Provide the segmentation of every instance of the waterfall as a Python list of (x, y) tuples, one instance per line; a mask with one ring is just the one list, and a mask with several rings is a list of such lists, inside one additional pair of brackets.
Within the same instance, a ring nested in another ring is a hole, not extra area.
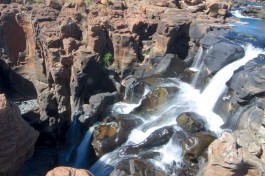
[(76, 146), (79, 141), (81, 134), (81, 130), (80, 126), (78, 122), (78, 118), (80, 114), (76, 112), (74, 115), (73, 120), (73, 122), (70, 127), (66, 134), (66, 141), (64, 147), (61, 149), (59, 159), (59, 163), (61, 163), (63, 165), (67, 165), (70, 163), (70, 159), (74, 150)]
[[(191, 84), (194, 88), (197, 84), (199, 80), (202, 75), (201, 75), (204, 65), (205, 65), (204, 62), (201, 62), (200, 67), (199, 65), (198, 69), (196, 69), (196, 73), (191, 83)], [(195, 70), (195, 69), (192, 68), (192, 70)]]
[(74, 167), (77, 168), (85, 168), (87, 166), (87, 162), (86, 162), (88, 159), (89, 158), (88, 153), (89, 153), (90, 147), (89, 143), (91, 142), (92, 138), (93, 131), (95, 126), (91, 126), (93, 127), (90, 127), (88, 131), (86, 133), (82, 141), (78, 147), (77, 149), (76, 158), (74, 163)]
[[(188, 84), (180, 81), (176, 78), (169, 79), (157, 87), (170, 86), (179, 88), (179, 92), (175, 96), (169, 103), (159, 109), (156, 114), (151, 117), (147, 120), (143, 119), (144, 123), (132, 131), (127, 140), (124, 144), (112, 152), (106, 154), (97, 161), (89, 170), (95, 175), (108, 175), (118, 162), (125, 159), (135, 158), (135, 155), (127, 154), (124, 151), (127, 146), (134, 145), (141, 143), (155, 131), (167, 126), (174, 126), (174, 130), (180, 130), (176, 123), (176, 117), (181, 113), (189, 111), (197, 112), (198, 114), (202, 115), (207, 124), (209, 130), (213, 132), (219, 137), (223, 131), (221, 127), (224, 123), (223, 119), (212, 111), (218, 99), (225, 90), (226, 88), (226, 83), (231, 77), (234, 71), (259, 54), (264, 53), (263, 50), (255, 48), (250, 44), (245, 47), (245, 56), (241, 59), (234, 62), (221, 69), (211, 80), (202, 92)], [(165, 171), (168, 166), (177, 167), (176, 163), (180, 163), (182, 159), (181, 150), (181, 146), (173, 146), (171, 139), (167, 144), (156, 148), (157, 149), (152, 150), (161, 154), (158, 160), (152, 159), (153, 164)], [(119, 103), (113, 106), (113, 113), (130, 113), (136, 105), (123, 103)], [(171, 154), (174, 153), (174, 156)], [(142, 154), (140, 153), (136, 155)]]
[(261, 49), (253, 47), (250, 43), (245, 48), (245, 56), (241, 59), (234, 62), (230, 64), (218, 71), (207, 86), (202, 93), (203, 99), (201, 103), (205, 105), (208, 108), (212, 110), (214, 107), (216, 102), (220, 96), (225, 90), (226, 88), (226, 84), (225, 84), (232, 76), (235, 70), (239, 68), (240, 66), (244, 65), (250, 60), (258, 56), (258, 54), (264, 53), (265, 52)]
[(198, 51), (194, 58), (194, 61), (191, 67), (191, 69), (198, 70), (202, 62), (203, 58), (203, 48), (204, 47), (200, 46)]
[(196, 87), (197, 84), (201, 77), (205, 77), (204, 73), (203, 75), (202, 72), (203, 74), (203, 69), (205, 65), (203, 60), (205, 55), (210, 51), (213, 46), (210, 46), (205, 52), (204, 54), (203, 49), (203, 48), (204, 47), (200, 46), (199, 50), (196, 56), (191, 68), (188, 68), (192, 71), (196, 72), (196, 73), (191, 83), (192, 86), (195, 87)]

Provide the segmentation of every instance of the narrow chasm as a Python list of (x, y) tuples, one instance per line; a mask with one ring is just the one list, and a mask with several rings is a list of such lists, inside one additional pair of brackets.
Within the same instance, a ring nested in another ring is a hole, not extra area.
[(265, 22), (264, 17), (265, 3), (231, 0), (198, 0), (194, 1), (170, 0), (136, 0), (132, 1), (116, 0), (87, 1), (77, 0), (69, 2), (52, 0), (24, 1), (0, 1), (0, 161), (0, 175), (23, 176), (69, 176), (73, 175), (92, 176), (127, 176), (132, 175), (155, 176), (238, 175), (252, 175), (263, 176), (265, 172), (264, 153), (265, 66), (264, 33)]

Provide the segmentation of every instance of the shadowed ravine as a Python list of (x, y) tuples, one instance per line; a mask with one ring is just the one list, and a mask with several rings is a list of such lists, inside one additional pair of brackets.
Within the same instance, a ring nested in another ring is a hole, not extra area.
[(73, 0), (69, 1), (43, 0), (34, 1), (28, 0), (0, 0), (0, 176), (68, 176), (72, 175), (83, 176), (213, 176), (234, 175), (265, 176), (265, 37), (264, 33), (265, 21), (265, 2), (230, 0), (198, 0), (194, 1), (184, 0)]
[[(217, 101), (227, 88), (226, 83), (232, 76), (235, 70), (244, 65), (250, 60), (256, 57), (260, 54), (265, 54), (264, 50), (259, 48), (255, 48), (252, 44), (246, 43), (243, 47), (245, 51), (244, 57), (226, 66), (216, 73), (205, 87), (200, 90), (193, 87), (198, 80), (198, 76), (195, 76), (191, 84), (183, 82), (177, 78), (164, 78), (164, 83), (157, 84), (153, 87), (145, 87), (144, 93), (138, 103), (131, 104), (127, 102), (120, 102), (113, 105), (110, 111), (112, 114), (116, 116), (120, 114), (135, 114), (136, 117), (142, 121), (141, 125), (132, 130), (126, 142), (113, 151), (102, 156), (94, 165), (89, 168), (89, 171), (95, 175), (101, 175), (99, 176), (109, 175), (116, 166), (123, 161), (131, 159), (142, 158), (146, 150), (144, 148), (148, 149), (148, 152), (156, 155), (157, 156), (146, 160), (148, 160), (158, 168), (170, 175), (178, 175), (179, 171), (177, 170), (181, 169), (183, 160), (183, 152), (179, 143), (175, 142), (172, 137), (174, 133), (182, 130), (176, 122), (176, 117), (185, 112), (195, 112), (199, 114), (206, 123), (207, 130), (217, 137), (220, 137), (224, 130), (221, 127), (227, 119), (223, 119), (217, 114), (213, 110)], [(135, 111), (149, 92), (160, 87), (165, 88), (174, 87), (178, 89), (177, 93), (171, 97), (170, 101), (165, 104), (159, 105), (159, 107), (156, 111), (149, 114), (147, 118), (136, 113)], [(192, 65), (191, 70), (195, 70), (199, 75), (200, 69), (203, 65), (203, 57), (205, 53), (202, 48), (200, 48)], [(127, 100), (131, 100), (134, 95), (134, 88), (130, 87), (130, 89), (125, 93), (132, 97), (126, 97)], [(88, 132), (80, 146), (90, 141), (91, 133)], [(82, 159), (84, 154), (80, 154), (78, 150), (76, 158), (78, 164)], [(155, 141), (165, 137), (169, 138), (156, 145)], [(240, 113), (241, 114), (243, 110), (241, 109), (235, 115), (237, 119)], [(171, 134), (165, 129), (169, 128), (172, 130)], [(236, 122), (229, 126), (233, 126)]]

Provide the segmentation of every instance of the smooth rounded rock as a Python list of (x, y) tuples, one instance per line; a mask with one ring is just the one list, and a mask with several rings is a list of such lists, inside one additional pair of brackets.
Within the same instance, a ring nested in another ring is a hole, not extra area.
[(186, 132), (187, 133), (192, 133), (205, 130), (205, 123), (203, 119), (203, 117), (198, 114), (194, 112), (184, 112), (179, 115), (176, 120), (178, 125), (182, 128), (182, 130)]

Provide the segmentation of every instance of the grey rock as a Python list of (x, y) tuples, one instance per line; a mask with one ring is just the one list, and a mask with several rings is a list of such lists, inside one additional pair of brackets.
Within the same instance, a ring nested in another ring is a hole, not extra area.
[(244, 55), (244, 49), (239, 45), (233, 43), (227, 42), (221, 42), (213, 45), (209, 50), (205, 56), (204, 60), (205, 64), (210, 72), (212, 73), (216, 73), (217, 72), (222, 68), (230, 63), (239, 59), (243, 57)]

